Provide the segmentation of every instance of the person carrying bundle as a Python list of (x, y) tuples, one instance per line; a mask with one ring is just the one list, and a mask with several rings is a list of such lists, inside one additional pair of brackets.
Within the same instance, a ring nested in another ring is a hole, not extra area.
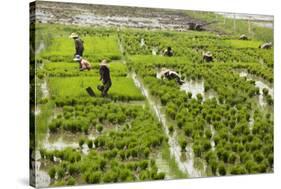
[(84, 44), (82, 43), (84, 43), (82, 39), (77, 35), (79, 34), (73, 33), (68, 37), (74, 39), (75, 45), (75, 54), (74, 56), (78, 55), (82, 57), (83, 57), (84, 48)]
[(83, 59), (80, 55), (76, 55), (74, 59), (73, 60), (78, 62), (80, 66), (80, 71), (86, 70), (90, 70), (91, 69), (91, 65), (87, 60)]
[(108, 64), (109, 63), (105, 60), (103, 60), (100, 65), (100, 70), (99, 68), (100, 76), (100, 80), (102, 81), (102, 85), (98, 85), (97, 88), (99, 90), (102, 92), (102, 96), (104, 97), (107, 96), (107, 93), (110, 88), (112, 84), (110, 74), (110, 70)]

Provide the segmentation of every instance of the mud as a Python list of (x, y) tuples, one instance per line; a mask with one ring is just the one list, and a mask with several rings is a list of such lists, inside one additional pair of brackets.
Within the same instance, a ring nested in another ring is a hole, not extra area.
[(36, 13), (33, 19), (41, 23), (55, 23), (76, 25), (95, 26), (103, 26), (107, 27), (111, 26), (124, 27), (143, 28), (156, 29), (171, 29), (181, 31), (190, 29), (188, 23), (192, 21), (197, 21), (186, 14), (185, 10), (157, 9), (149, 8), (116, 6), (104, 5), (96, 5), (72, 3), (46, 2), (37, 2), (36, 6)]

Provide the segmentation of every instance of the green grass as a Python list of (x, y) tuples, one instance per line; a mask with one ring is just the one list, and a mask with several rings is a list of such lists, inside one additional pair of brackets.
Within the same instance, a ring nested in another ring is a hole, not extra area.
[[(50, 92), (52, 96), (57, 97), (67, 97), (76, 98), (88, 97), (88, 95), (85, 89), (90, 86), (100, 96), (100, 92), (96, 89), (97, 85), (101, 84), (100, 80), (99, 82), (99, 77), (95, 76), (91, 77), (76, 77), (54, 78), (54, 77), (49, 79)], [(136, 99), (134, 100), (143, 99), (143, 98), (138, 88), (136, 87), (131, 79), (124, 77), (113, 77), (112, 80), (112, 86), (109, 91), (108, 93), (110, 96), (117, 97), (126, 97), (130, 99)]]
[(260, 44), (261, 46), (262, 42), (258, 41), (246, 40), (224, 40), (228, 43), (233, 47), (236, 48), (258, 48)]
[[(91, 36), (81, 37), (84, 42), (84, 46), (85, 48), (84, 53), (84, 57), (87, 58), (92, 61), (99, 61), (103, 59), (113, 60), (117, 60), (121, 58), (121, 54), (119, 50), (117, 38), (115, 35), (110, 35), (108, 36)], [(58, 37), (52, 38), (51, 45), (49, 45), (47, 49), (43, 52), (41, 56), (46, 59), (48, 59), (52, 61), (69, 61), (71, 62), (75, 53), (75, 47), (73, 39), (71, 39), (66, 36), (62, 37)]]

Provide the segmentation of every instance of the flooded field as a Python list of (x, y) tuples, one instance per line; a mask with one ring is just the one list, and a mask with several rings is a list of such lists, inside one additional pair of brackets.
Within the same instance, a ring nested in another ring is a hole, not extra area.
[(258, 101), (261, 106), (266, 106), (265, 98), (263, 93), (263, 89), (267, 89), (268, 90), (268, 94), (274, 99), (274, 91), (273, 86), (264, 80), (258, 77), (248, 73), (248, 72), (244, 70), (240, 70), (239, 73), (240, 77), (244, 77), (248, 80), (255, 81), (255, 86), (260, 89), (259, 90)]
[(205, 92), (204, 84), (204, 80), (199, 80), (197, 81), (191, 80), (187, 81), (184, 81), (184, 82), (180, 87), (181, 90), (186, 92), (187, 94), (188, 92), (192, 93), (192, 98), (196, 98), (197, 93), (198, 94), (201, 94), (203, 98), (203, 100), (214, 98), (216, 97), (216, 93), (212, 91)]
[[(250, 32), (247, 28), (249, 22), (270, 23), (269, 18), (263, 16), (236, 14), (234, 19), (225, 14), (209, 13), (193, 11), (95, 5), (89, 5), (66, 3), (38, 2), (38, 8), (31, 20), (36, 22), (34, 28), (40, 30), (36, 43), (36, 98), (36, 106), (32, 110), (35, 114), (36, 140), (35, 147), (31, 151), (34, 180), (36, 187), (49, 187), (70, 185), (127, 182), (185, 178), (195, 178), (209, 176), (223, 176), (264, 173), (272, 173), (274, 169), (273, 144), (273, 110), (274, 100), (273, 73), (273, 47), (269, 49), (258, 49), (258, 45), (271, 40), (270, 28), (254, 26)], [(83, 56), (91, 66), (91, 70), (81, 72), (73, 58), (76, 47), (69, 35), (75, 32), (82, 39), (85, 50)], [(96, 89), (99, 85), (105, 85), (102, 70), (105, 65), (110, 71), (111, 85), (106, 96)], [(241, 27), (241, 31), (234, 31), (232, 25), (219, 23), (224, 20), (231, 21), (239, 20), (237, 27)], [(208, 62), (201, 56), (209, 50), (214, 57), (213, 62)], [(160, 77), (166, 71), (171, 68), (171, 78)], [(249, 34), (250, 38), (246, 41), (238, 39), (241, 34)], [(86, 89), (90, 85), (96, 95), (88, 95)], [(170, 46), (174, 54), (164, 53)], [(264, 79), (249, 73), (256, 73)]]
[(161, 112), (161, 106), (151, 98), (148, 91), (144, 86), (135, 73), (134, 74), (133, 72), (132, 77), (136, 85), (137, 86), (141, 89), (142, 93), (146, 98), (149, 104), (155, 113), (155, 114), (164, 127), (164, 130), (168, 138), (168, 142), (171, 155), (174, 157), (181, 171), (185, 172), (185, 173), (191, 177), (200, 177), (201, 175), (200, 171), (196, 170), (194, 166), (193, 154), (192, 149), (190, 145), (186, 148), (186, 153), (185, 151), (184, 155), (189, 157), (182, 161), (182, 157), (183, 153), (177, 141), (177, 135), (175, 131), (172, 137), (169, 133), (167, 122), (165, 114)]

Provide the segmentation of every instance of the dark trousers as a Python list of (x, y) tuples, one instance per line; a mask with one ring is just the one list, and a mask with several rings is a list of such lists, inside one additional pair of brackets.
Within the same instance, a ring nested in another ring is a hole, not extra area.
[(102, 93), (103, 98), (105, 96), (107, 96), (107, 93), (110, 88), (112, 84), (111, 80), (108, 81), (104, 83), (102, 84), (104, 85), (98, 85), (97, 87), (98, 91), (99, 89)]
[(78, 55), (80, 56), (83, 57), (83, 53), (84, 49), (77, 49), (75, 55), (73, 56)]

